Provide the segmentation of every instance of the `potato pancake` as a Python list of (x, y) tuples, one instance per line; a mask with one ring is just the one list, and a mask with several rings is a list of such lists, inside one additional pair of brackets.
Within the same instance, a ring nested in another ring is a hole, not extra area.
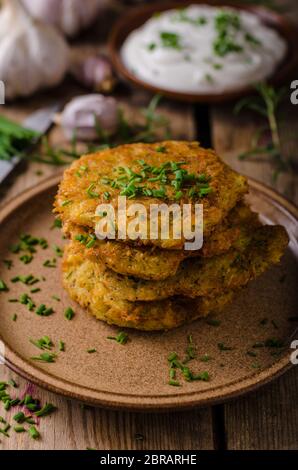
[[(204, 296), (212, 297), (228, 290), (239, 288), (244, 286), (267, 270), (271, 265), (279, 262), (288, 243), (288, 237), (284, 228), (280, 226), (261, 226), (253, 233), (244, 236), (238, 249), (232, 249), (226, 254), (208, 259), (190, 259), (183, 262), (175, 275), (163, 281), (147, 281), (117, 274), (110, 270), (105, 268), (104, 264), (99, 262), (94, 263), (101, 275), (101, 282), (108, 290), (112, 291), (115, 299), (124, 299), (132, 302), (146, 301), (150, 302), (178, 295), (192, 298)], [(79, 253), (82, 258), (86, 257), (85, 249), (76, 242), (70, 242), (69, 253)]]
[[(65, 172), (55, 202), (55, 211), (61, 218), (64, 223), (70, 222), (77, 225), (90, 227), (93, 231), (100, 217), (94, 213), (98, 205), (109, 203), (114, 207), (117, 216), (118, 195), (127, 196), (127, 208), (136, 203), (142, 203), (147, 211), (149, 220), (151, 204), (170, 203), (186, 204), (191, 202), (193, 207), (192, 220), (194, 220), (194, 204), (199, 203), (203, 204), (204, 218), (204, 236), (207, 237), (217, 225), (221, 223), (230, 211), (248, 190), (246, 178), (233, 171), (211, 150), (204, 149), (196, 142), (167, 141), (153, 144), (129, 144), (83, 156), (72, 164)], [(147, 232), (147, 238), (130, 241), (135, 245), (157, 246), (161, 248), (180, 250), (184, 248), (185, 238), (173, 239), (172, 222), (170, 221), (170, 239), (152, 238)], [(133, 219), (128, 217), (128, 223)], [(116, 232), (118, 228), (116, 219)]]
[[(147, 302), (131, 302), (115, 298), (113, 293), (102, 284), (102, 271), (99, 264), (94, 263), (83, 256), (81, 248), (78, 244), (70, 243), (65, 252), (63, 262), (63, 284), (72, 299), (98, 319), (114, 325), (148, 331), (165, 330), (171, 329), (205, 316), (210, 313), (222, 310), (233, 299), (233, 291), (227, 292), (214, 298), (198, 298), (194, 300), (188, 300), (181, 298), (173, 298), (159, 301)], [(73, 249), (75, 244), (79, 249)]]
[[(180, 264), (185, 258), (199, 256), (208, 258), (222, 254), (229, 250), (232, 246), (236, 247), (241, 244), (241, 240), (248, 230), (256, 228), (260, 225), (257, 214), (252, 212), (245, 204), (241, 202), (231, 211), (225, 221), (211, 233), (210, 237), (204, 242), (202, 249), (197, 251), (165, 250), (155, 247), (135, 247), (131, 245), (120, 243), (116, 241), (104, 241), (96, 240), (94, 244), (89, 235), (89, 231), (73, 224), (66, 224), (64, 227), (64, 233), (73, 240), (80, 239), (82, 244), (86, 246), (86, 255), (95, 261), (98, 260), (104, 263), (107, 267), (120, 274), (132, 276), (147, 280), (163, 280), (176, 274)], [(88, 249), (89, 241), (92, 246)]]

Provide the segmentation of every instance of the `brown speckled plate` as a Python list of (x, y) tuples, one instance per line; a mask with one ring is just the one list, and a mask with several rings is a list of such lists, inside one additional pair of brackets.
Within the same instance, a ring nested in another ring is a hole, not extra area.
[[(63, 246), (60, 229), (51, 229), (54, 220), (51, 211), (52, 200), (57, 188), (58, 178), (54, 177), (24, 193), (6, 205), (0, 212), (0, 278), (9, 286), (10, 292), (0, 292), (0, 334), (5, 346), (5, 361), (10, 368), (37, 384), (58, 393), (92, 404), (125, 409), (152, 410), (173, 409), (215, 403), (252, 390), (278, 376), (290, 366), (290, 342), (297, 336), (295, 331), (298, 325), (293, 319), (297, 314), (297, 303), (298, 209), (271, 190), (251, 180), (249, 201), (254, 209), (260, 212), (263, 220), (268, 223), (280, 223), (286, 227), (292, 240), (280, 266), (276, 266), (240, 293), (234, 302), (218, 318), (221, 322), (220, 326), (212, 326), (202, 320), (165, 333), (145, 333), (129, 330), (130, 341), (124, 346), (108, 340), (107, 336), (114, 335), (119, 330), (92, 318), (67, 297), (61, 286), (59, 264), (57, 269), (43, 266), (45, 261), (54, 257), (53, 245)], [(197, 372), (207, 370), (211, 378), (209, 382), (181, 382), (181, 387), (168, 386), (167, 355), (174, 350), (183, 357), (187, 342), (187, 336), (191, 332), (200, 357), (207, 353), (212, 359), (208, 362), (201, 362), (198, 358), (191, 362), (191, 369)], [(19, 283), (12, 283), (10, 279), (19, 274), (31, 274), (44, 279), (33, 287), (40, 287), (41, 291), (31, 295), (37, 305), (44, 303), (56, 311), (51, 317), (40, 317), (19, 303), (9, 303), (8, 299), (19, 298), (22, 293), (29, 293), (30, 288)], [(44, 250), (39, 247), (31, 264), (25, 265), (8, 250), (22, 232), (48, 239), (49, 248)], [(60, 339), (65, 342), (65, 352), (59, 352), (56, 362), (52, 364), (33, 362), (30, 357), (41, 353), (29, 340), (39, 338), (47, 334), (57, 346)], [(269, 338), (275, 338), (284, 342), (285, 349), (267, 348), (251, 348), (254, 344)], [(63, 313), (67, 306), (72, 306), (76, 313), (72, 321), (65, 320)], [(1, 260), (12, 259), (15, 265), (9, 270)], [(217, 343), (222, 343), (234, 349), (228, 351), (220, 351)], [(86, 353), (89, 348), (96, 348), (97, 352), (93, 354)], [(52, 295), (60, 296), (61, 301), (53, 300)], [(248, 355), (246, 351), (254, 351), (258, 356)], [(11, 319), (17, 312), (17, 322)]]

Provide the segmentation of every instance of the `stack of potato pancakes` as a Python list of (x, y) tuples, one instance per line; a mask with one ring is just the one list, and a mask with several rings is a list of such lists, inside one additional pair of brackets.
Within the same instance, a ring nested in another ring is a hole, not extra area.
[[(237, 292), (273, 264), (278, 263), (288, 243), (288, 235), (282, 226), (263, 226), (244, 201), (248, 188), (246, 179), (231, 169), (211, 150), (204, 149), (196, 142), (166, 141), (153, 144), (129, 144), (83, 156), (66, 170), (56, 198), (54, 211), (62, 220), (64, 232), (70, 240), (66, 248), (63, 261), (63, 283), (71, 298), (99, 319), (115, 325), (145, 330), (160, 330), (172, 328), (222, 309), (231, 301)], [(193, 204), (203, 204), (203, 246), (200, 250), (185, 251), (185, 238), (175, 239), (170, 229), (169, 239), (156, 238), (140, 239), (117, 239), (117, 220), (115, 229), (116, 240), (99, 240), (95, 234), (96, 223), (108, 213), (95, 213), (99, 204), (111, 204), (117, 214), (118, 200), (119, 195), (127, 197), (127, 207), (136, 203), (143, 204), (150, 211), (151, 204)]]

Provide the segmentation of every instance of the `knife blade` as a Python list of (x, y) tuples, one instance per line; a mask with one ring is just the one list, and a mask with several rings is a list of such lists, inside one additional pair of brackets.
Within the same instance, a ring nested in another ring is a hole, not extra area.
[[(49, 106), (38, 110), (34, 112), (25, 119), (21, 124), (24, 127), (35, 131), (41, 134), (38, 140), (44, 135), (45, 135), (50, 128), (53, 122), (53, 118), (55, 114), (60, 108), (60, 103), (55, 103)], [(4, 160), (0, 160), (0, 183), (2, 183), (5, 179), (20, 161), (19, 157), (15, 156), (9, 161)]]

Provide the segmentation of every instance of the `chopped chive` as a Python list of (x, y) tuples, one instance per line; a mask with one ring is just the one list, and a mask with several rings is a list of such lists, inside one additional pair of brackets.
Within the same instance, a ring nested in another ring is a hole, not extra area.
[(22, 433), (26, 431), (24, 427), (22, 426), (16, 426), (13, 428), (16, 433)]
[(64, 200), (61, 204), (62, 207), (64, 207), (70, 204), (71, 204), (72, 201), (70, 200)]
[(65, 344), (61, 339), (59, 342), (59, 351), (64, 352), (65, 350)]
[(9, 271), (13, 266), (13, 261), (6, 259), (4, 260), (3, 261), (3, 262)]
[(40, 316), (46, 317), (52, 315), (54, 312), (53, 308), (49, 307), (48, 309), (45, 304), (42, 304), (36, 309), (35, 313)]
[(25, 422), (26, 421), (26, 417), (24, 413), (20, 411), (21, 412), (19, 412), (15, 415), (13, 416), (13, 420), (17, 422), (19, 424), (21, 424)]
[(31, 263), (33, 259), (33, 256), (31, 255), (24, 254), (26, 255), (23, 255), (19, 258), (21, 262), (22, 262), (26, 265)]
[(210, 318), (211, 319), (207, 319), (206, 322), (208, 325), (216, 327), (220, 326), (221, 322), (219, 320)]
[(63, 256), (63, 249), (56, 245), (55, 244), (53, 248), (56, 255), (56, 256), (61, 257)]
[(56, 354), (52, 353), (51, 353), (45, 352), (47, 353), (43, 353), (39, 356), (35, 356), (31, 357), (32, 360), (49, 363), (54, 363), (57, 356)]
[(62, 220), (60, 218), (56, 218), (54, 221), (53, 225), (52, 225), (51, 229), (58, 228), (62, 228)]
[(35, 412), (35, 415), (38, 417), (42, 417), (46, 416), (50, 414), (54, 411), (56, 410), (56, 408), (53, 404), (49, 403), (46, 403), (39, 411)]
[(42, 290), (39, 288), (33, 288), (35, 289), (31, 289), (30, 292), (31, 293), (33, 294), (36, 293), (40, 292)]
[(168, 385), (175, 386), (181, 386), (179, 382), (175, 380), (171, 379), (170, 379), (168, 383), (170, 384)]
[(62, 300), (60, 298), (54, 295), (53, 294), (52, 299), (57, 301), (59, 302)]
[(57, 262), (56, 258), (52, 258), (54, 259), (49, 259), (44, 262), (43, 265), (45, 267), (52, 268), (56, 268), (57, 266)]
[(30, 339), (30, 341), (33, 345), (42, 350), (51, 350), (53, 347), (54, 346), (52, 341), (51, 340), (48, 336), (45, 336), (37, 340), (34, 340)]
[(108, 336), (107, 339), (116, 341), (118, 343), (124, 345), (126, 344), (129, 338), (128, 334), (124, 332), (119, 332), (117, 336), (116, 337)]
[(17, 315), (15, 312), (12, 317), (12, 321), (16, 322), (17, 320)]
[(95, 192), (94, 189), (96, 187), (95, 183), (91, 183), (87, 189), (86, 191), (87, 195), (91, 198), (97, 198), (99, 197), (99, 193)]
[(3, 280), (0, 279), (0, 292), (8, 292), (9, 290), (9, 289)]
[(72, 320), (75, 315), (75, 314), (72, 308), (70, 307), (69, 307), (65, 310), (64, 315), (67, 320)]
[(18, 384), (12, 379), (9, 379), (7, 383), (14, 388), (18, 388)]
[(40, 437), (40, 433), (37, 430), (35, 426), (30, 426), (28, 430), (28, 432), (31, 438), (35, 440), (39, 438)]
[(224, 343), (218, 343), (218, 347), (220, 351), (229, 351), (233, 350), (233, 348), (225, 345)]

